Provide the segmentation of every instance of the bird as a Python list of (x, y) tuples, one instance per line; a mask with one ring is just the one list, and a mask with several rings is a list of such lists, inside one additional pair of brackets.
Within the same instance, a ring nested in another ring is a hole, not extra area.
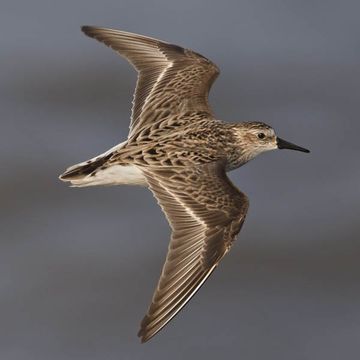
[(187, 303), (209, 277), (230, 249), (242, 227), (249, 207), (248, 197), (235, 186), (227, 176), (227, 172), (240, 167), (262, 153), (277, 149), (289, 149), (309, 153), (309, 150), (279, 138), (272, 127), (262, 122), (249, 122), (227, 123), (216, 118), (207, 100), (210, 89), (219, 74), (219, 68), (207, 58), (189, 49), (149, 37), (119, 30), (84, 25), (81, 30), (88, 36), (95, 39), (113, 49), (136, 69), (138, 76), (133, 102), (129, 132), (127, 139), (104, 153), (84, 162), (69, 167), (59, 178), (74, 187), (82, 187), (98, 185), (136, 185), (149, 187), (166, 217), (172, 232), (167, 254), (158, 283), (147, 312), (141, 323), (138, 335), (142, 342), (146, 342), (161, 330)]

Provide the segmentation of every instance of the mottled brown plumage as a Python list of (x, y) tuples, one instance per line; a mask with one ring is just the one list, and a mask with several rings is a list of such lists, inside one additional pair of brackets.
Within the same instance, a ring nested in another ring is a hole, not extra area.
[(224, 167), (221, 162), (212, 162), (200, 166), (186, 167), (165, 167), (145, 169), (144, 172), (150, 188), (153, 192), (164, 212), (172, 229), (172, 235), (168, 253), (159, 282), (147, 315), (142, 321), (139, 335), (145, 341), (151, 337), (169, 321), (179, 311), (213, 271), (221, 259), (230, 248), (235, 236), (240, 230), (245, 218), (248, 207), (247, 197), (233, 186), (226, 176)]
[(201, 113), (208, 118), (213, 117), (208, 105), (207, 96), (211, 85), (219, 73), (218, 68), (204, 57), (192, 51), (147, 37), (130, 33), (109, 29), (84, 26), (82, 29), (85, 34), (104, 43), (112, 48), (128, 60), (139, 73), (137, 85), (135, 90), (129, 136), (130, 138), (146, 127), (162, 120), (185, 112), (194, 114)]
[(88, 35), (108, 45), (129, 61), (139, 73), (134, 98), (128, 139), (105, 153), (83, 163), (72, 166), (59, 177), (64, 181), (69, 181), (74, 186), (132, 184), (148, 186), (158, 201), (172, 229), (172, 234), (167, 256), (160, 279), (147, 314), (141, 324), (139, 335), (146, 342), (168, 323), (190, 299), (212, 272), (229, 249), (242, 226), (248, 209), (248, 198), (227, 179), (226, 172), (242, 165), (262, 152), (278, 148), (288, 148), (308, 152), (304, 149), (278, 138), (272, 128), (264, 123), (256, 122), (229, 124), (215, 119), (208, 103), (208, 92), (220, 70), (209, 60), (193, 51), (143, 36), (115, 30), (85, 26), (81, 29)]

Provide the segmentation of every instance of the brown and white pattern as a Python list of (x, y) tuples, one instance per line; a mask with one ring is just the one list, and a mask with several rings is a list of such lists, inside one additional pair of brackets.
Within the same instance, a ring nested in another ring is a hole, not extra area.
[(240, 230), (245, 218), (248, 207), (248, 201), (246, 196), (238, 190), (234, 186), (226, 176), (223, 164), (216, 162), (194, 167), (173, 167), (154, 169), (150, 168), (143, 171), (149, 186), (166, 216), (172, 229), (172, 234), (168, 253), (157, 288), (147, 315), (142, 322), (139, 334), (144, 342), (150, 338), (171, 320), (177, 313), (190, 299), (212, 272), (230, 248), (235, 237)]
[(170, 321), (191, 298), (209, 276), (230, 248), (245, 219), (248, 208), (248, 198), (228, 180), (226, 172), (235, 169), (263, 152), (279, 148), (285, 148), (308, 152), (307, 150), (278, 138), (271, 127), (261, 122), (252, 122), (232, 124), (223, 122), (215, 118), (208, 104), (208, 94), (211, 86), (219, 73), (217, 66), (207, 59), (194, 51), (147, 37), (117, 30), (84, 26), (82, 30), (85, 34), (102, 42), (116, 51), (130, 62), (139, 73), (134, 97), (129, 135), (127, 140), (98, 156), (69, 168), (59, 177), (62, 181), (70, 182), (72, 186), (115, 185), (123, 184), (148, 186), (160, 205), (172, 229), (172, 235), (166, 260), (148, 312), (141, 324), (139, 335), (144, 342), (150, 339)]

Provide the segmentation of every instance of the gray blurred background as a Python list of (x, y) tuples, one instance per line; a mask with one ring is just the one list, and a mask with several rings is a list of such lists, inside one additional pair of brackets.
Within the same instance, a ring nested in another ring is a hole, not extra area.
[[(360, 195), (359, 136), (360, 74), (359, 1), (287, 1), (273, 0), (213, 1), (124, 0), (88, 1), (2, 0), (0, 10), (0, 97), (1, 119), (0, 150), (1, 167), (0, 270), (0, 360), (191, 359), (359, 359), (360, 309), (359, 229)], [(251, 199), (250, 211), (242, 232), (232, 251), (189, 305), (151, 342), (141, 346), (135, 333), (150, 301), (167, 250), (169, 228), (151, 193), (145, 188), (126, 187), (71, 189), (56, 178), (68, 166), (102, 152), (126, 138), (136, 75), (130, 66), (113, 52), (80, 32), (80, 26), (85, 24), (112, 27), (149, 35), (194, 49), (213, 60), (223, 70), (211, 93), (212, 106), (219, 118), (233, 122), (259, 120), (272, 124), (281, 137), (313, 150), (310, 155), (285, 150), (266, 154), (231, 174), (231, 178)]]

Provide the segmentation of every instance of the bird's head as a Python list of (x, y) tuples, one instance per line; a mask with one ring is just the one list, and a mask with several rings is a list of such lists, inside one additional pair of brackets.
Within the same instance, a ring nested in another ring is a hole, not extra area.
[(275, 133), (274, 129), (268, 125), (260, 122), (247, 122), (245, 123), (237, 124), (236, 129), (236, 135), (239, 142), (241, 146), (243, 154), (247, 161), (262, 153), (270, 150), (281, 149), (286, 149), (295, 150), (308, 153), (311, 151), (286, 141), (278, 137)]

